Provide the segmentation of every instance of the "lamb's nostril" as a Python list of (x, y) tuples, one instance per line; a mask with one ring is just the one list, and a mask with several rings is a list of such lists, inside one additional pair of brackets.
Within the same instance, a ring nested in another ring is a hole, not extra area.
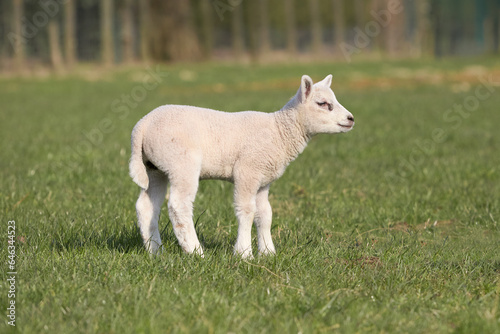
[(354, 122), (354, 119), (352, 115), (350, 116), (349, 116), (346, 118), (350, 121)]

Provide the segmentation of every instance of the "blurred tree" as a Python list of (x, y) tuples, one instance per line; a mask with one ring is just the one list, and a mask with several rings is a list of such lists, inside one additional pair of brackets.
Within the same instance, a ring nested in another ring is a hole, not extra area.
[(463, 4), (463, 0), (456, 0), (452, 2), (454, 3), (448, 2), (448, 8), (447, 12), (449, 12), (447, 19), (448, 23), (448, 33), (447, 37), (448, 41), (448, 52), (451, 54), (455, 54), (459, 52), (461, 36), (463, 36), (464, 32), (464, 27), (462, 23), (464, 21)]
[(201, 28), (203, 52), (203, 56), (205, 59), (209, 59), (212, 57), (214, 42), (214, 36), (213, 13), (213, 9), (211, 5), (210, 0), (200, 0), (200, 9), (201, 13), (200, 17), (201, 23)]
[(295, 11), (294, 0), (284, 0), (285, 10), (285, 17), (287, 48), (288, 52), (292, 54), (297, 54), (297, 35), (296, 28)]
[(236, 58), (240, 58), (244, 52), (244, 42), (243, 19), (243, 4), (238, 4), (240, 5), (235, 6), (233, 11), (231, 15), (231, 38), (232, 44), (233, 54)]
[(100, 18), (101, 50), (101, 59), (104, 64), (108, 66), (114, 64), (114, 54), (113, 31), (113, 14), (114, 16), (113, 0), (100, 0)]
[(142, 61), (148, 62), (151, 58), (150, 53), (150, 41), (151, 43), (150, 28), (151, 17), (150, 6), (150, 0), (137, 0), (139, 4), (139, 22), (140, 28), (139, 26), (140, 34), (140, 57)]
[(133, 37), (134, 33), (133, 14), (133, 0), (121, 0), (119, 10), (121, 18), (121, 37), (122, 53), (123, 63), (132, 63), (134, 60), (134, 48)]
[(12, 25), (13, 25), (12, 30), (13, 34), (17, 37), (10, 39), (10, 40), (13, 45), (14, 55), (14, 66), (17, 71), (22, 70), (24, 66), (25, 56), (25, 39), (22, 32), (22, 18), (24, 14), (23, 7), (23, 0), (13, 0)]
[[(395, 11), (389, 12), (391, 16), (388, 20), (387, 26), (384, 28), (382, 24), (381, 29), (385, 29), (385, 48), (387, 52), (390, 56), (396, 56), (402, 52), (402, 51), (407, 49), (404, 37), (405, 37), (405, 14), (402, 3), (400, 3), (401, 11), (397, 12)], [(391, 4), (394, 0), (385, 0), (383, 6), (384, 10), (391, 8)]]
[(354, 8), (355, 24), (358, 28), (363, 29), (366, 22), (365, 17), (365, 13), (366, 5), (364, 0), (354, 0)]
[(0, 68), (3, 68), (4, 64), (3, 61), (7, 58), (9, 53), (8, 50), (8, 44), (7, 33), (10, 29), (9, 15), (7, 14), (11, 13), (9, 6), (11, 4), (5, 1), (1, 1), (0, 4)]
[[(387, 27), (380, 26), (380, 32), (376, 34), (371, 34), (371, 46), (372, 50), (379, 51), (384, 50), (385, 46), (386, 31), (385, 30)], [(386, 5), (385, 0), (371, 0), (370, 10), (370, 14), (373, 20), (374, 15), (379, 16), (384, 16), (379, 14), (382, 11), (388, 9), (383, 7)], [(365, 31), (366, 29), (364, 26), (363, 28)]]
[(443, 36), (444, 16), (442, 3), (438, 0), (431, 0), (430, 16), (431, 18), (432, 26), (433, 46), (434, 56), (438, 58), (442, 57), (444, 52), (443, 49)]
[(312, 51), (316, 54), (322, 52), (322, 45), (323, 47), (322, 38), (322, 29), (321, 18), (318, 0), (309, 0), (310, 20), (311, 24), (312, 44), (311, 42)]
[(259, 0), (260, 31), (260, 40), (259, 51), (261, 55), (267, 54), (271, 49), (270, 33), (269, 14), (269, 0)]
[(242, 4), (246, 5), (245, 7), (247, 27), (246, 31), (248, 35), (248, 48), (252, 61), (258, 61), (259, 57), (259, 22), (257, 19), (259, 11), (258, 7), (258, 3), (254, 2), (243, 2)]
[(153, 0), (151, 3), (151, 22), (155, 29), (151, 29), (150, 34), (152, 38), (151, 44), (152, 48), (152, 57), (158, 60), (183, 61), (193, 61), (201, 59), (202, 54), (199, 40), (194, 28), (191, 4), (190, 0), (172, 1)]
[(425, 53), (432, 49), (432, 37), (430, 17), (430, 0), (421, 0), (415, 3), (416, 17), (417, 25), (415, 39), (415, 55), (420, 56)]
[(496, 52), (498, 51), (498, 37), (499, 33), (498, 20), (500, 0), (488, 0), (486, 4), (487, 9), (487, 13), (484, 19), (484, 24), (485, 46), (485, 51), (489, 53)]
[(334, 27), (334, 44), (337, 45), (345, 41), (345, 24), (344, 15), (345, 17), (344, 8), (344, 0), (332, 0)]
[(60, 31), (59, 27), (58, 16), (53, 16), (50, 20), (48, 24), (48, 36), (50, 55), (50, 62), (53, 68), (58, 71), (62, 69), (63, 65), (63, 60), (60, 43)]
[(76, 28), (76, 24), (75, 17), (76, 11), (75, 0), (66, 0), (64, 7), (64, 38), (65, 56), (66, 64), (71, 67), (75, 64), (76, 60), (76, 34), (75, 32)]
[(476, 43), (480, 49), (484, 49), (485, 45), (485, 20), (487, 16), (487, 5), (486, 0), (475, 0), (475, 37)]
[(493, 52), (498, 54), (499, 50), (500, 26), (500, 0), (493, 0), (492, 5), (491, 3), (492, 9), (491, 7), (492, 22)]

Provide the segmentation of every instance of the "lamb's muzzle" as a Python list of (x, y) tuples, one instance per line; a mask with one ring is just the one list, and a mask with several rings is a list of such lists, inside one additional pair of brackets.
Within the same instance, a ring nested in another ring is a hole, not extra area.
[(349, 130), (352, 129), (355, 123), (354, 124), (354, 119), (352, 115), (348, 115), (350, 116), (347, 116), (347, 122), (343, 124), (341, 123), (339, 123), (337, 124), (343, 128), (348, 128)]
[(193, 205), (200, 179), (223, 179), (234, 183), (234, 206), (239, 225), (238, 234), (234, 251), (246, 259), (252, 257), (251, 240), (251, 227), (254, 222), (257, 228), (259, 254), (275, 254), (275, 249), (271, 236), (272, 211), (268, 198), (270, 184), (282, 175), (287, 167), (305, 148), (309, 140), (317, 133), (337, 133), (350, 131), (354, 125), (353, 115), (339, 103), (330, 87), (333, 76), (329, 75), (323, 80), (314, 84), (309, 76), (303, 75), (297, 93), (281, 110), (271, 113), (248, 111), (236, 113), (229, 113), (191, 106), (167, 105), (156, 108), (137, 123), (132, 132), (132, 151), (129, 168), (131, 177), (142, 189), (136, 204), (139, 227), (147, 250), (155, 255), (162, 247), (158, 225), (159, 212), (170, 182), (170, 189), (168, 205), (169, 216), (179, 243), (185, 252), (204, 255), (193, 224)]

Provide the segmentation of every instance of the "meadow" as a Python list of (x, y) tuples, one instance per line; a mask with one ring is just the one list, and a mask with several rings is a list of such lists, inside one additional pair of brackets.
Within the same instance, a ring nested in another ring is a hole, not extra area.
[[(0, 78), (0, 172), (0, 203), (2, 232), (0, 302), (2, 306), (0, 332), (39, 333), (403, 333), (500, 333), (500, 130), (500, 59), (488, 58), (377, 62), (255, 65), (217, 64), (138, 66), (111, 71), (82, 66), (70, 74), (39, 77)], [(315, 136), (304, 152), (271, 187), (270, 200), (274, 212), (272, 233), (278, 255), (245, 260), (232, 255), (238, 225), (232, 207), (232, 184), (221, 181), (201, 181), (195, 205), (196, 228), (207, 257), (203, 259), (181, 253), (164, 205), (160, 220), (165, 253), (152, 259), (144, 250), (136, 223), (134, 204), (140, 191), (128, 176), (131, 128), (142, 116), (162, 104), (188, 104), (228, 111), (251, 110), (276, 111), (296, 93), (302, 73), (319, 81), (332, 72), (336, 97), (356, 118), (354, 130), (342, 135)], [(9, 324), (7, 307), (15, 300), (15, 328)], [(9, 268), (9, 240), (15, 240), (15, 264)], [(15, 271), (15, 296), (9, 295), (11, 271)], [(15, 221), (15, 238), (9, 238), (9, 221)]]

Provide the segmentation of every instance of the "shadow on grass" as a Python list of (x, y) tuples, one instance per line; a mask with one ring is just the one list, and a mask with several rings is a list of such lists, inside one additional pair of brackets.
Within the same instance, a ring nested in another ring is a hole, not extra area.
[[(120, 230), (117, 230), (110, 226), (105, 226), (98, 229), (91, 225), (80, 225), (79, 227), (71, 226), (64, 228), (59, 228), (52, 239), (51, 244), (52, 249), (61, 252), (66, 252), (86, 248), (90, 248), (105, 249), (122, 253), (136, 253), (145, 252), (145, 250), (138, 225), (128, 226)], [(226, 252), (232, 252), (232, 239), (213, 234), (213, 231), (207, 230), (203, 228), (199, 232), (197, 227), (197, 232), (204, 251), (211, 253)], [(171, 253), (182, 253), (181, 249), (176, 238), (170, 221), (162, 224), (160, 232), (163, 245), (165, 251)]]
[(61, 231), (52, 239), (52, 248), (58, 251), (63, 252), (85, 248), (93, 248), (113, 250), (124, 253), (138, 252), (144, 246), (138, 228), (118, 231), (107, 229), (103, 229), (99, 231), (82, 229), (78, 231), (69, 230)]

